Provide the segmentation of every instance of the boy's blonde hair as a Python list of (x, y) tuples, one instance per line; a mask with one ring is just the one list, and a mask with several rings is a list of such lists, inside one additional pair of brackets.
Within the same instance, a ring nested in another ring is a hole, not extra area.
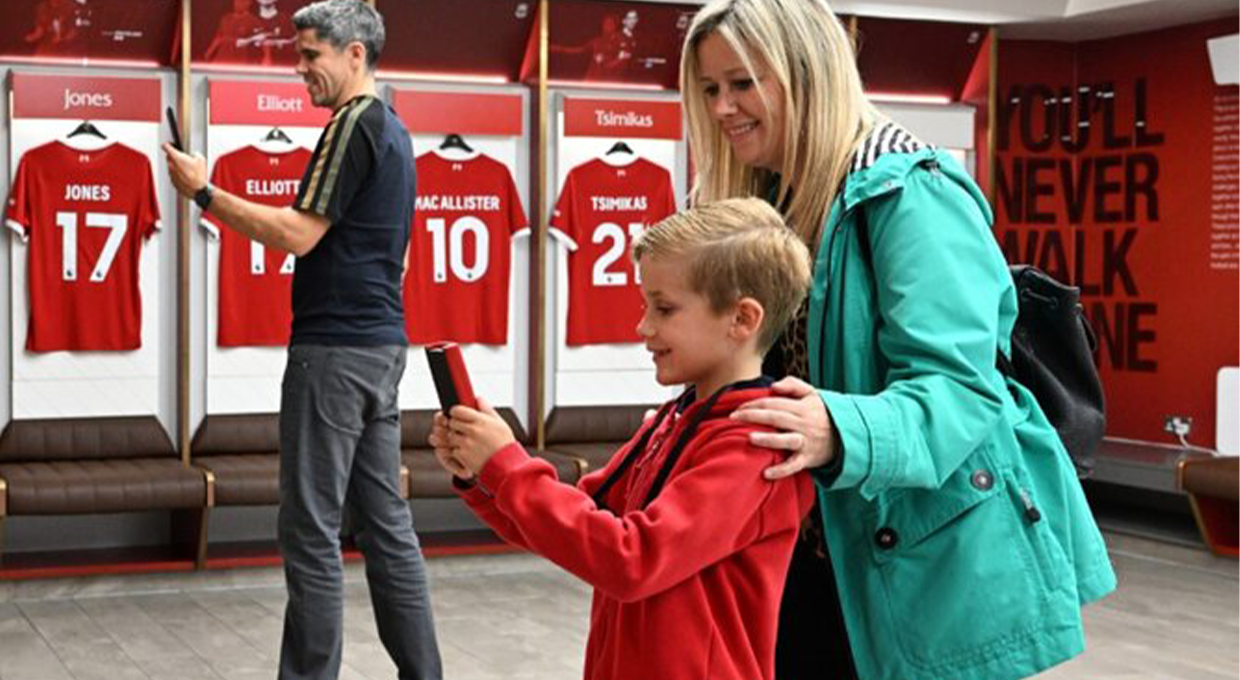
[(633, 261), (638, 264), (645, 258), (682, 260), (690, 290), (707, 298), (714, 312), (722, 313), (745, 297), (755, 299), (766, 312), (758, 336), (758, 348), (763, 354), (772, 346), (804, 299), (811, 280), (810, 255), (806, 246), (785, 224), (778, 212), (764, 201), (753, 198), (736, 198), (701, 204), (674, 214), (642, 233), (633, 246)]
[[(824, 0), (712, 0), (695, 15), (683, 47), (680, 82), (688, 123), (690, 144), (697, 173), (692, 197), (695, 202), (743, 196), (773, 197), (789, 224), (809, 244), (816, 247), (822, 226), (856, 147), (881, 117), (864, 93), (850, 36)], [(777, 80), (783, 90), (783, 167), (778, 175), (770, 170), (747, 166), (736, 159), (720, 125), (713, 120), (699, 73), (698, 46), (709, 35), (719, 35), (732, 47), (756, 82), (758, 72)]]

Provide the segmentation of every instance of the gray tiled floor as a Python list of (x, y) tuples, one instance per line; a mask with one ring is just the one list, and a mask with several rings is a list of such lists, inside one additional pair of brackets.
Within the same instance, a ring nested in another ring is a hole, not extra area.
[[(274, 678), (284, 596), (279, 568), (204, 573), (0, 583), (0, 680), (253, 680)], [(1191, 549), (1113, 534), (1107, 536), (1122, 585), (1117, 593), (1086, 610), (1089, 650), (1083, 656), (1042, 676), (1047, 679), (1086, 678), (1137, 680), (1238, 678), (1238, 564)], [(430, 563), (437, 621), (447, 675), (452, 680), (574, 680), (579, 678), (589, 604), (589, 588), (528, 554), (434, 559)], [(361, 565), (348, 567), (344, 680), (386, 680), (396, 675), (375, 633)]]

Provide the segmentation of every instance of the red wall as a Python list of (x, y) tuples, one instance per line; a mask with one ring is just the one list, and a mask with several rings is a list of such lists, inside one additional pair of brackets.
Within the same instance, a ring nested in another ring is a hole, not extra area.
[(1087, 314), (1100, 340), (1098, 359), (1108, 399), (1108, 435), (1154, 441), (1173, 441), (1163, 428), (1168, 415), (1192, 417), (1191, 443), (1214, 446), (1216, 375), (1219, 367), (1239, 364), (1240, 322), (1236, 196), (1237, 158), (1236, 87), (1214, 85), (1205, 40), (1237, 32), (1237, 20), (1231, 19), (1079, 44), (1017, 41), (1000, 42), (995, 233), (1010, 261), (1030, 262), (1081, 287)]

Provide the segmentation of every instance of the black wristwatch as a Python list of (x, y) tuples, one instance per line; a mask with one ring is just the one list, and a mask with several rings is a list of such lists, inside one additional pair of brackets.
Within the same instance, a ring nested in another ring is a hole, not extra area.
[(214, 197), (214, 187), (209, 183), (194, 194), (193, 200), (202, 211), (207, 211)]

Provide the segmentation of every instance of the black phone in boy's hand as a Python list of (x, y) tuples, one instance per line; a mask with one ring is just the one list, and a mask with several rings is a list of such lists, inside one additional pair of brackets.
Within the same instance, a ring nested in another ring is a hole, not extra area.
[(477, 403), (459, 345), (449, 342), (427, 346), (425, 351), (443, 413), (448, 416), (452, 407), (459, 404), (476, 409)]

